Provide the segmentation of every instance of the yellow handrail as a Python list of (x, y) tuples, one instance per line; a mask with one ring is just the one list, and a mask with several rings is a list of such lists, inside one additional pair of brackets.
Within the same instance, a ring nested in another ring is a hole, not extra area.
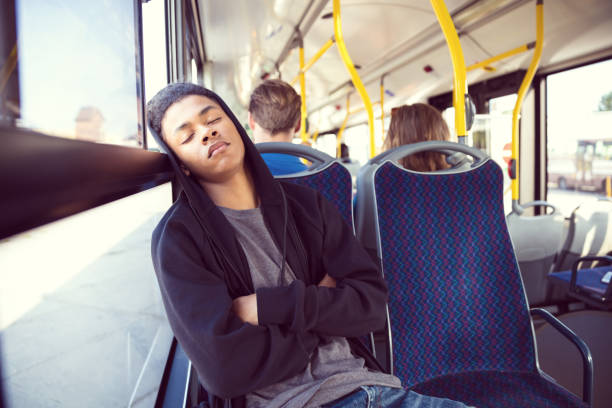
[(465, 71), (470, 71), (475, 70), (479, 68), (486, 68), (491, 64), (501, 60), (520, 53), (525, 52), (535, 47), (535, 42), (531, 42), (505, 52), (498, 55), (474, 64), (467, 67)]
[(306, 117), (307, 113), (306, 106), (306, 97), (305, 80), (305, 76), (303, 71), (304, 63), (304, 52), (303, 43), (300, 39), (299, 54), (299, 58), (300, 72), (299, 76), (301, 95), (301, 111), (300, 134), (302, 142), (306, 142), (307, 138), (306, 129)]
[(370, 157), (375, 156), (374, 122), (372, 104), (365, 88), (361, 80), (347, 51), (343, 37), (341, 24), (340, 11), (340, 0), (333, 0), (333, 8), (334, 34), (338, 50), (343, 61), (351, 77), (353, 84), (359, 93), (362, 99), (368, 114), (368, 121), (370, 136)]
[(453, 103), (455, 110), (455, 126), (459, 142), (465, 144), (465, 138), (467, 134), (466, 129), (465, 104), (466, 96), (466, 71), (464, 59), (461, 46), (458, 35), (452, 20), (443, 0), (430, 0), (437, 18), (445, 37), (451, 56), (454, 73), (453, 96)]
[(318, 129), (312, 134), (311, 138), (312, 142), (313, 145), (315, 143), (317, 139), (319, 134), (319, 130)]
[(381, 132), (382, 130), (381, 136), (383, 140), (385, 138), (384, 129), (384, 74), (381, 78), (380, 83), (380, 95), (381, 115), (380, 117), (381, 121)]
[[(349, 112), (349, 115), (352, 115), (360, 112), (366, 109), (363, 105)], [(375, 106), (380, 104), (380, 101), (376, 101), (371, 103), (372, 106)]]
[(289, 84), (293, 85), (296, 83), (300, 77), (300, 74), (307, 72), (318, 59), (336, 42), (333, 37), (327, 41), (319, 51), (301, 68), (299, 73)]
[(521, 109), (523, 101), (527, 91), (530, 86), (541, 58), (543, 43), (543, 0), (536, 0), (536, 44), (532, 60), (519, 89), (516, 102), (513, 110), (512, 125), (512, 130), (511, 173), (513, 177), (511, 181), (512, 185), (512, 204), (513, 208), (520, 212), (519, 197), (519, 136), (518, 119)]

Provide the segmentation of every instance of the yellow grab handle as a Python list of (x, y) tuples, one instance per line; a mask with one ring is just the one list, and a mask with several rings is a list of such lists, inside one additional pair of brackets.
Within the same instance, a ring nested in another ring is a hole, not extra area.
[(304, 65), (300, 69), (300, 73), (289, 83), (293, 86), (301, 76), (299, 74), (307, 72), (318, 59), (336, 42), (333, 37), (327, 41), (319, 51)]
[(466, 97), (466, 71), (464, 59), (461, 46), (458, 35), (450, 15), (443, 0), (430, 0), (436, 16), (444, 34), (451, 56), (454, 74), (453, 95), (453, 105), (455, 109), (455, 128), (460, 142), (464, 142), (467, 134), (466, 129), (465, 104)]
[(511, 181), (512, 187), (512, 196), (513, 206), (518, 205), (519, 197), (519, 125), (518, 121), (523, 101), (527, 91), (530, 86), (541, 58), (543, 43), (543, 0), (537, 0), (536, 5), (536, 44), (532, 60), (519, 89), (516, 102), (513, 110), (512, 125), (512, 141), (511, 162), (513, 169), (513, 177)]
[(347, 51), (343, 37), (340, 15), (340, 0), (333, 0), (333, 10), (334, 34), (338, 50), (347, 70), (348, 70), (354, 85), (361, 97), (368, 114), (368, 120), (370, 139), (370, 157), (375, 156), (374, 135), (374, 122), (372, 104), (365, 88), (361, 80)]
[(304, 61), (304, 51), (303, 44), (300, 44), (299, 51), (299, 56), (300, 72), (299, 76), (301, 95), (301, 114), (300, 135), (303, 143), (307, 141), (306, 126), (306, 118), (307, 114), (306, 107), (306, 98), (305, 79), (305, 75), (303, 71)]
[(491, 64), (501, 60), (520, 53), (525, 52), (535, 47), (535, 41), (518, 47), (500, 54), (467, 67), (465, 71), (471, 71), (480, 68), (486, 68)]

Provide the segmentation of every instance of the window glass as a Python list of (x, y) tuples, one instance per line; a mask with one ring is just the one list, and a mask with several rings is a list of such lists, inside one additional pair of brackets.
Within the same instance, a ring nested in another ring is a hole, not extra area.
[(606, 179), (612, 176), (612, 159), (611, 155), (612, 139), (612, 82), (612, 59), (547, 76), (547, 200), (560, 207), (564, 214), (569, 215), (574, 208), (584, 201), (594, 200), (606, 194)]
[(153, 407), (164, 368), (172, 335), (167, 323), (150, 255), (151, 232), (171, 202), (170, 185), (166, 184), (33, 230), (0, 241), (0, 327), (2, 339), (2, 387), (6, 395), (6, 407)]
[(18, 65), (20, 102), (17, 125), (57, 136), (99, 142), (135, 146), (142, 146), (142, 106), (138, 46), (134, 6), (140, 2), (119, 0), (93, 1), (59, 0), (16, 0)]
[[(509, 213), (512, 209), (511, 204), (511, 198), (510, 179), (508, 173), (508, 164), (510, 159), (512, 132), (512, 113), (517, 95), (511, 94), (496, 98), (493, 98), (488, 101), (489, 112), (475, 115), (473, 124), (467, 135), (466, 144), (470, 145), (483, 151), (493, 159), (503, 170), (503, 186), (504, 208), (505, 213)], [(442, 114), (448, 125), (451, 132), (451, 141), (457, 141), (455, 126), (454, 107), (448, 107)]]
[(313, 146), (316, 149), (324, 152), (333, 157), (336, 157), (336, 134), (325, 134), (318, 137), (316, 141)]
[[(166, 86), (168, 82), (167, 71), (167, 47), (165, 27), (165, 21), (164, 0), (153, 0), (142, 4), (143, 49), (143, 57), (145, 69), (145, 101), (149, 100), (160, 90)], [(147, 128), (147, 148), (150, 150), (155, 150), (159, 151), (159, 147)]]
[(486, 153), (503, 169), (503, 179), (504, 209), (506, 214), (512, 211), (512, 206), (511, 180), (508, 172), (508, 168), (511, 157), (512, 141), (512, 115), (515, 104), (516, 104), (517, 94), (511, 94), (496, 98), (493, 98), (488, 101), (489, 111), (489, 115), (478, 115), (475, 124), (480, 123), (480, 128), (486, 127)]
[[(362, 124), (348, 128), (344, 132), (344, 143), (348, 146), (351, 159), (363, 165), (369, 160), (370, 150), (370, 133), (368, 124)], [(382, 146), (382, 139), (380, 136), (380, 132), (376, 133), (377, 128), (380, 129), (380, 120), (374, 120), (375, 132), (375, 146)], [(382, 148), (378, 149), (382, 151)]]

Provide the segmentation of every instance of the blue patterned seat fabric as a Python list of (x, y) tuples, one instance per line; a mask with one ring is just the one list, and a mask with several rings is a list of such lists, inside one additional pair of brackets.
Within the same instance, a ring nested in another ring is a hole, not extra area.
[(512, 372), (478, 371), (439, 377), (421, 384), (413, 388), (417, 392), (427, 395), (442, 397), (458, 400), (475, 407), (588, 407), (588, 405), (563, 388), (545, 379), (536, 372)]
[(337, 162), (334, 162), (320, 171), (305, 175), (296, 177), (285, 177), (279, 178), (282, 180), (309, 187), (318, 191), (327, 199), (336, 206), (346, 222), (353, 228), (352, 203), (352, 180), (349, 170)]
[(383, 270), (390, 292), (389, 307), (393, 349), (394, 372), (405, 386), (432, 395), (436, 393), (481, 407), (488, 406), (581, 406), (581, 400), (569, 394), (560, 405), (538, 403), (559, 391), (540, 377), (537, 370), (533, 336), (525, 295), (507, 228), (502, 205), (502, 171), (493, 161), (489, 160), (469, 171), (449, 174), (429, 174), (410, 172), (388, 161), (377, 169), (374, 177)]

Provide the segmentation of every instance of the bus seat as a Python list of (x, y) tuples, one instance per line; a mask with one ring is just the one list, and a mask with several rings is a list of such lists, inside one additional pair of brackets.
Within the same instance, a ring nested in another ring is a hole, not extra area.
[[(579, 300), (592, 307), (604, 310), (612, 310), (612, 283), (610, 276), (612, 273), (612, 256), (588, 256), (578, 258), (574, 263), (571, 270), (551, 273), (548, 278), (565, 291), (569, 297)], [(578, 269), (579, 265), (586, 263), (592, 264), (594, 262), (604, 265), (585, 269)]]
[(291, 154), (308, 160), (313, 163), (307, 170), (297, 173), (275, 176), (276, 179), (288, 181), (315, 189), (336, 206), (347, 223), (353, 228), (352, 191), (352, 179), (349, 171), (340, 161), (322, 152), (307, 146), (289, 143), (257, 143), (256, 147), (260, 153), (278, 153)]
[(561, 248), (564, 224), (564, 218), (552, 204), (542, 201), (535, 201), (522, 205), (522, 209), (537, 206), (549, 207), (553, 209), (552, 213), (536, 216), (530, 216), (512, 211), (506, 218), (508, 228), (518, 262), (529, 305), (543, 305), (547, 303), (547, 295), (550, 291), (547, 276), (551, 270), (555, 257)]
[[(392, 370), (406, 387), (425, 394), (453, 399), (478, 407), (527, 406), (532, 407), (570, 407), (588, 406), (577, 397), (543, 376), (537, 366), (532, 326), (518, 267), (504, 217), (502, 191), (502, 170), (481, 151), (461, 144), (446, 142), (422, 142), (402, 146), (371, 159), (362, 170), (358, 179), (357, 230), (360, 237), (377, 249), (390, 293), (389, 303), (390, 333), (389, 352)], [(476, 158), (468, 170), (462, 168), (423, 173), (407, 170), (397, 164), (397, 160), (407, 155), (430, 150), (443, 151), (447, 149), (461, 152)], [(587, 373), (590, 359), (586, 345), (550, 314), (535, 308), (533, 314), (543, 315), (581, 350)], [(592, 378), (585, 376), (585, 390), (592, 390)], [(584, 398), (588, 401), (591, 394), (587, 391)], [(363, 212), (373, 210), (369, 215)]]
[[(606, 198), (602, 198), (595, 201), (591, 201), (583, 203), (576, 208), (572, 213), (570, 219), (570, 225), (567, 237), (560, 252), (554, 267), (554, 271), (561, 271), (570, 270), (577, 259), (586, 256), (603, 256), (609, 254), (612, 250), (612, 200)], [(593, 264), (584, 262), (582, 267), (589, 268)]]

